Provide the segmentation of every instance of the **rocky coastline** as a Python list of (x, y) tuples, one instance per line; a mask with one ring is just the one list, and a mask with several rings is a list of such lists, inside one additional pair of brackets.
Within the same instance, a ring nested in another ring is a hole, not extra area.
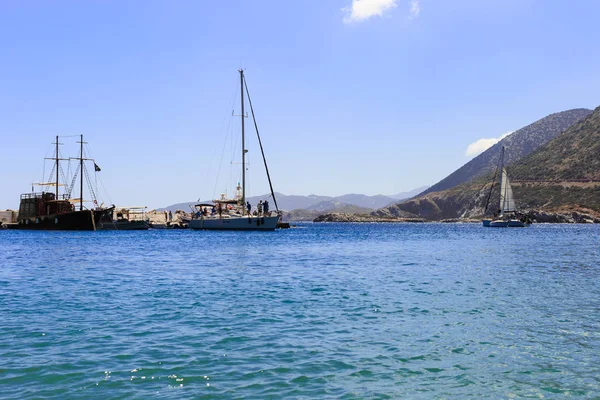
[(420, 223), (427, 222), (423, 219), (419, 218), (388, 217), (384, 217), (367, 214), (334, 213), (327, 213), (319, 216), (312, 221), (315, 222), (359, 222), (363, 223), (386, 222), (405, 222)]
[[(384, 217), (376, 215), (366, 214), (336, 213), (328, 213), (317, 216), (312, 222), (335, 222), (358, 223), (387, 223), (391, 222), (400, 223), (420, 223), (429, 222), (452, 223), (481, 223), (481, 218), (454, 218), (435, 220), (431, 220), (422, 218), (406, 217), (396, 217), (388, 216)], [(549, 212), (534, 210), (523, 213), (535, 223), (554, 223), (581, 224), (600, 223), (600, 217), (594, 213), (589, 213), (577, 211), (563, 212)]]

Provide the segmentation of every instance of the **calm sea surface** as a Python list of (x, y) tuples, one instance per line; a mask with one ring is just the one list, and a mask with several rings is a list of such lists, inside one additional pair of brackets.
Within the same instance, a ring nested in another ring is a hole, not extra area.
[(383, 398), (531, 398), (600, 398), (600, 226), (536, 225), (526, 229), (492, 229), (470, 224), (309, 224), (269, 233), (253, 232), (156, 231), (138, 232), (41, 232), (0, 231), (0, 399), (47, 398), (106, 399), (119, 398), (360, 399)]

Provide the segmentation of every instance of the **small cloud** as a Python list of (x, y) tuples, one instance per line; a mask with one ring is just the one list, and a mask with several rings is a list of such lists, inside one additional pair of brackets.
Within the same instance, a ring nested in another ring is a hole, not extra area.
[(420, 7), (420, 0), (411, 0), (410, 7), (411, 5), (410, 12), (411, 18), (417, 18), (419, 15), (421, 10)]
[(514, 132), (513, 130), (502, 135), (498, 138), (483, 138), (476, 141), (470, 144), (467, 148), (465, 155), (470, 157), (475, 156), (483, 152)]
[[(357, 22), (365, 20), (375, 16), (382, 16), (384, 12), (396, 7), (397, 0), (352, 0), (351, 6), (343, 8), (342, 11), (346, 14), (344, 18), (345, 23)], [(418, 0), (413, 0), (413, 3), (417, 2), (417, 10), (418, 8)]]

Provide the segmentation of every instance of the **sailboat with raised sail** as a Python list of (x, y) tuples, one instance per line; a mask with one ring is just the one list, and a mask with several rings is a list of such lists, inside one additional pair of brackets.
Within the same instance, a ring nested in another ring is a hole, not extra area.
[[(223, 195), (220, 199), (213, 200), (212, 204), (196, 204), (196, 211), (188, 224), (189, 229), (214, 230), (275, 230), (278, 226), (281, 216), (275, 196), (258, 128), (243, 69), (240, 69), (241, 105), (241, 162), (242, 174), (241, 185), (238, 184), (236, 197), (230, 200)], [(246, 93), (258, 139), (271, 193), (276, 210), (272, 212), (264, 210), (260, 211), (255, 215), (250, 213), (246, 201), (246, 155), (247, 151), (245, 140), (245, 104), (244, 93)]]
[[(99, 207), (92, 188), (89, 188), (92, 196), (94, 205), (91, 209), (84, 206), (83, 191), (85, 176), (89, 186), (90, 182), (84, 161), (93, 161), (95, 160), (84, 158), (83, 147), (83, 135), (80, 135), (80, 156), (73, 159), (78, 160), (78, 166), (70, 185), (66, 185), (66, 179), (63, 175), (65, 183), (60, 183), (59, 176), (63, 172), (60, 161), (69, 160), (60, 157), (59, 148), (59, 136), (56, 136), (55, 149), (55, 156), (49, 160), (53, 160), (53, 168), (50, 174), (50, 179), (46, 182), (32, 184), (32, 193), (21, 194), (17, 223), (7, 226), (13, 229), (42, 230), (95, 230), (101, 227), (103, 218), (112, 212), (114, 207), (107, 208)], [(76, 179), (79, 174), (79, 198), (71, 198), (72, 191), (76, 183)], [(40, 192), (34, 192), (34, 186), (40, 186), (47, 189)], [(95, 172), (100, 169), (94, 161)], [(60, 193), (59, 187), (64, 187), (63, 194)], [(55, 187), (54, 191), (46, 190), (51, 187)]]
[(500, 186), (500, 195), (499, 208), (497, 212), (494, 212), (494, 219), (484, 219), (482, 224), (486, 227), (523, 227), (527, 226), (531, 223), (526, 217), (518, 215), (515, 207), (515, 203), (512, 189), (506, 168), (504, 165), (504, 160), (505, 148), (502, 147), (499, 163), (494, 176), (488, 197), (485, 210), (487, 211), (489, 203), (496, 179), (497, 174), (499, 169), (501, 171)]

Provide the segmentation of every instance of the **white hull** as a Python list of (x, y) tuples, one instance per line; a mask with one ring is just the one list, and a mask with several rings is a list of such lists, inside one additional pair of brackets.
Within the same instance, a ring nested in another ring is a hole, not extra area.
[(279, 221), (280, 216), (270, 216), (262, 217), (248, 216), (228, 217), (224, 216), (223, 218), (215, 217), (203, 218), (191, 220), (188, 224), (189, 229), (204, 230), (275, 230)]

